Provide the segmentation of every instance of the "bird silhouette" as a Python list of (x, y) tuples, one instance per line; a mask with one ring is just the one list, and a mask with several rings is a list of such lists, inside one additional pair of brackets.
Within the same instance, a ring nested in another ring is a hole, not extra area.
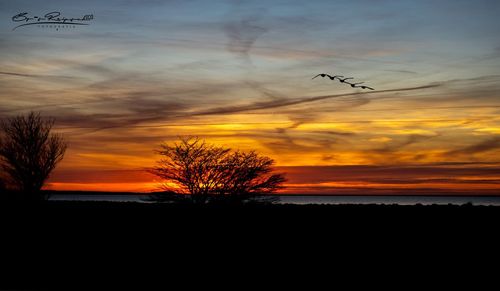
[(340, 79), (339, 77), (339, 81), (342, 83), (346, 83), (346, 80), (353, 79), (355, 79), (353, 77), (349, 77), (349, 78)]
[(340, 83), (344, 83), (349, 85), (353, 88), (359, 88), (364, 89), (375, 90), (374, 88), (362, 85), (361, 86), (357, 86), (364, 83), (365, 82), (351, 83), (346, 80), (355, 79), (352, 77), (344, 78), (344, 76), (338, 75), (332, 76), (328, 74), (322, 73), (313, 77), (312, 79), (314, 79), (320, 76), (324, 78), (324, 77), (328, 77), (329, 79), (333, 81), (336, 77), (338, 79)]
[(313, 79), (314, 79), (320, 76), (324, 78), (324, 77), (329, 76), (327, 77), (331, 78), (333, 77), (327, 74), (321, 73), (323, 74), (319, 74), (312, 78)]
[(312, 78), (313, 79), (314, 79), (320, 76), (324, 78), (324, 77), (328, 77), (331, 80), (335, 80), (335, 78), (339, 79), (340, 81), (340, 77), (345, 77), (343, 76), (338, 75), (332, 76), (331, 75), (322, 73), (323, 74), (319, 74)]
[(346, 82), (344, 83), (348, 84), (353, 88), (358, 88), (360, 87), (355, 85), (363, 84), (365, 82), (354, 83)]
[(331, 77), (333, 76), (327, 76), (331, 79), (329, 80), (333, 80), (331, 81), (335, 80), (335, 78), (339, 79), (339, 81), (341, 76), (343, 78), (345, 76), (338, 75), (334, 75), (336, 76)]
[(356, 86), (352, 88), (358, 88), (365, 89), (374, 90), (376, 89), (366, 86)]
[(362, 84), (365, 82), (355, 83), (354, 83), (344, 82), (348, 84), (353, 88), (357, 88), (366, 89), (374, 90), (375, 89), (367, 86), (361, 85), (363, 86), (358, 86), (356, 85)]

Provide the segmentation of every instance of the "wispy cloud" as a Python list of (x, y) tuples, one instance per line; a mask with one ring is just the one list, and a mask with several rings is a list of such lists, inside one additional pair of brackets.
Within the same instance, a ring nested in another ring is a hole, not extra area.
[(407, 70), (384, 70), (384, 71), (397, 73), (410, 74), (418, 74), (418, 73), (413, 71)]
[(388, 154), (395, 153), (404, 149), (404, 148), (419, 142), (425, 141), (431, 138), (433, 138), (437, 136), (435, 135), (431, 135), (433, 136), (424, 135), (412, 134), (405, 137), (401, 140), (388, 143), (382, 147), (371, 150), (375, 153), (380, 154)]
[(249, 111), (269, 109), (296, 105), (330, 99), (361, 95), (364, 96), (383, 93), (413, 91), (440, 87), (442, 85), (437, 83), (423, 86), (405, 88), (382, 90), (378, 91), (364, 92), (360, 92), (341, 94), (317, 96), (283, 100), (274, 100), (262, 102), (257, 102), (247, 105), (235, 106), (219, 107), (200, 111), (191, 113), (190, 116), (203, 115), (210, 115), (229, 114)]
[(483, 141), (461, 148), (453, 150), (447, 152), (446, 155), (451, 156), (468, 155), (472, 155), (489, 151), (495, 150), (499, 150), (500, 148), (500, 137), (494, 137)]
[(30, 74), (24, 73), (8, 72), (4, 71), (0, 71), (0, 75), (12, 76), (17, 77), (35, 78), (48, 79), (76, 79), (80, 77), (73, 76), (55, 75)]
[(239, 56), (245, 61), (250, 62), (249, 52), (254, 44), (261, 35), (268, 31), (269, 29), (258, 23), (265, 10), (261, 9), (253, 10), (249, 12), (241, 9), (236, 8), (236, 9), (230, 11), (227, 22), (223, 26), (223, 30), (228, 38), (227, 49), (229, 52), (234, 53)]

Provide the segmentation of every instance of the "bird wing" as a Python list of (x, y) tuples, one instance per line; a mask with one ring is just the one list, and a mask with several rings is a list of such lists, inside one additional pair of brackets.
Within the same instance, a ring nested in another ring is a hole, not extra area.
[(322, 75), (323, 74), (320, 74), (316, 75), (316, 76), (311, 79), (313, 79), (317, 78), (317, 77)]

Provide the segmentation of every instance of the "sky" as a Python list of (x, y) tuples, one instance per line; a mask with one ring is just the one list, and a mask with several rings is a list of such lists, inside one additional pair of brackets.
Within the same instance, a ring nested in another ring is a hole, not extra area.
[[(179, 136), (194, 135), (219, 145), (242, 150), (255, 150), (274, 159), (278, 170), (287, 174), (288, 180), (284, 194), (433, 194), (500, 195), (500, 19), (500, 2), (495, 0), (453, 1), (360, 0), (344, 1), (206, 1), (174, 0), (50, 1), (0, 0), (0, 119), (35, 111), (56, 118), (55, 132), (62, 133), (69, 144), (65, 157), (49, 180), (48, 190), (150, 191), (157, 189), (159, 180), (143, 171), (159, 158), (154, 151), (161, 142), (174, 142)], [(17, 28), (12, 16), (25, 12), (32, 16), (42, 16), (54, 10), (69, 18), (92, 14), (94, 18), (85, 24), (67, 27), (30, 25)], [(322, 78), (310, 79), (318, 73), (347, 76), (372, 87), (374, 91), (358, 89)]]

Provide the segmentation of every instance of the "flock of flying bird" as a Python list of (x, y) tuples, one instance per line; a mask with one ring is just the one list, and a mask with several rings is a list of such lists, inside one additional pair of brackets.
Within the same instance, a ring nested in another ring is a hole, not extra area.
[(351, 83), (346, 81), (346, 80), (355, 79), (351, 77), (347, 78), (344, 78), (344, 76), (340, 76), (338, 75), (332, 76), (328, 74), (321, 73), (312, 78), (313, 79), (314, 79), (320, 76), (324, 78), (324, 77), (328, 77), (329, 78), (333, 81), (333, 80), (338, 79), (340, 83), (344, 83), (349, 85), (353, 88), (357, 88), (373, 90), (375, 89), (367, 86), (362, 85), (360, 86), (357, 86), (364, 83), (365, 82), (355, 83)]

